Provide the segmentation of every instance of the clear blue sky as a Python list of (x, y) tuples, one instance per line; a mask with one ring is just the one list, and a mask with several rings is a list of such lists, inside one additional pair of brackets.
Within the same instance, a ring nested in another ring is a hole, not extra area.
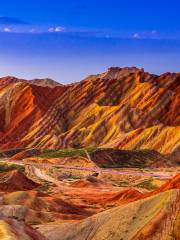
[(180, 5), (180, 1), (176, 0), (153, 0), (149, 1), (141, 0), (108, 0), (88, 0), (84, 1), (76, 0), (33, 0), (29, 1), (19, 0), (0, 1), (0, 76), (9, 75), (30, 79), (38, 77), (49, 77), (63, 83), (77, 81), (89, 74), (100, 72), (111, 66), (134, 66), (143, 67), (148, 71), (155, 73), (159, 73), (167, 71), (180, 71), (180, 18), (179, 13)]

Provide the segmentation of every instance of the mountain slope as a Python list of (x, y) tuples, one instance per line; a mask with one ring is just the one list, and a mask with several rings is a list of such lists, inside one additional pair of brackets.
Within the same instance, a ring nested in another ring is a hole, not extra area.
[(0, 148), (4, 149), (22, 147), (59, 148), (92, 146), (97, 147), (110, 147), (129, 150), (136, 149), (152, 149), (164, 154), (170, 154), (177, 150), (180, 144), (180, 74), (168, 73), (158, 76), (147, 73), (142, 69), (132, 68), (110, 68), (107, 72), (100, 74), (90, 76), (79, 83), (49, 87), (38, 86), (27, 81), (9, 78), (0, 79)]
[(77, 240), (102, 240), (106, 239), (117, 240), (135, 240), (142, 239), (140, 240), (151, 239), (164, 239), (168, 240), (177, 239), (180, 237), (178, 229), (178, 220), (177, 216), (179, 207), (180, 194), (179, 190), (170, 190), (154, 196), (131, 203), (127, 204), (127, 205), (114, 208), (95, 215), (84, 220), (78, 223), (69, 224), (53, 225), (42, 226), (38, 229), (49, 239), (54, 240), (64, 239), (62, 240), (68, 240), (72, 239)]

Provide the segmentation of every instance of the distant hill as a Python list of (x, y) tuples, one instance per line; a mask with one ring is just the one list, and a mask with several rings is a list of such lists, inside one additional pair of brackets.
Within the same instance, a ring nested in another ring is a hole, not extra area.
[(44, 79), (38, 79), (30, 80), (29, 82), (32, 84), (40, 86), (49, 87), (54, 87), (63, 85), (51, 79), (47, 78)]
[(0, 85), (6, 85), (12, 83), (16, 83), (20, 82), (29, 83), (35, 85), (46, 87), (54, 87), (63, 85), (49, 78), (40, 79), (26, 80), (20, 79), (12, 76), (8, 76), (6, 77), (0, 78)]

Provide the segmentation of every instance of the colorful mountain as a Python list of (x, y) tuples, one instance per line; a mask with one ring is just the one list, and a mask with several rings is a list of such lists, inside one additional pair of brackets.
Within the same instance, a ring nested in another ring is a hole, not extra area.
[(31, 148), (54, 148), (52, 149), (75, 147), (105, 147), (126, 150), (133, 150), (146, 149), (155, 150), (163, 154), (172, 154), (175, 152), (179, 154), (180, 134), (180, 73), (166, 73), (159, 76), (147, 73), (143, 69), (131, 68), (110, 68), (107, 72), (100, 74), (90, 76), (78, 83), (66, 85), (56, 85), (49, 87), (46, 79), (44, 85), (42, 79), (38, 85), (33, 81), (26, 81), (11, 77), (0, 78), (0, 149), (22, 148), (26, 147)]

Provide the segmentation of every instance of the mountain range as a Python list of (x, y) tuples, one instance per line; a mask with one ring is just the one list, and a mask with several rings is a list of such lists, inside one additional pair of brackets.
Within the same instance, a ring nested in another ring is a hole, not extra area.
[(180, 135), (180, 73), (166, 73), (159, 76), (145, 72), (144, 69), (139, 69), (134, 67), (128, 68), (121, 68), (113, 67), (103, 73), (89, 76), (81, 82), (65, 85), (60, 84), (50, 79), (28, 81), (11, 77), (0, 78), (0, 149), (25, 148), (49, 148), (53, 149), (66, 148), (98, 147), (105, 148), (112, 148), (124, 150), (142, 150), (146, 149), (155, 150), (164, 155), (175, 154), (179, 153)]

